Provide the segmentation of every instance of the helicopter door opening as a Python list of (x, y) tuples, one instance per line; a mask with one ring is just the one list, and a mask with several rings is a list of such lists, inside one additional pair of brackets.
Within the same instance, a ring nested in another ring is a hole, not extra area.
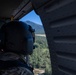
[(32, 64), (33, 68), (34, 66), (34, 73), (37, 74), (50, 75), (52, 71), (51, 70), (50, 57), (48, 46), (46, 37), (43, 25), (41, 21), (39, 16), (36, 14), (34, 10), (32, 11), (22, 18), (19, 20), (22, 21), (28, 24), (29, 25), (31, 25), (34, 30), (35, 28), (35, 41), (34, 46), (35, 44), (35, 49), (33, 50), (33, 54), (29, 56), (29, 63)]

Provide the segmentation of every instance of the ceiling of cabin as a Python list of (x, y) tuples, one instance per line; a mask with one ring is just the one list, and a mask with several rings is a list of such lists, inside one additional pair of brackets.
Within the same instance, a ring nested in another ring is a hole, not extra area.
[(3, 19), (10, 18), (12, 17), (10, 16), (14, 16), (15, 19), (19, 19), (20, 18), (24, 15), (28, 13), (28, 12), (32, 10), (32, 5), (30, 1), (31, 0), (0, 0), (0, 19), (3, 18), (1, 19), (5, 18)]

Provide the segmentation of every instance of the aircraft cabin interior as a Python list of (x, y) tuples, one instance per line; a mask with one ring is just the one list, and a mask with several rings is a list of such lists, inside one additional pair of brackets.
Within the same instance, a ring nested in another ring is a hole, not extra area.
[(37, 15), (39, 15), (43, 24), (47, 40), (49, 48), (50, 56), (52, 58), (50, 58), (52, 66), (52, 75), (76, 75), (76, 7), (75, 9), (76, 5), (76, 0), (0, 0), (0, 27), (5, 23), (10, 22), (8, 21), (18, 20), (22, 18), (22, 17), (26, 15), (33, 10), (34, 10)]

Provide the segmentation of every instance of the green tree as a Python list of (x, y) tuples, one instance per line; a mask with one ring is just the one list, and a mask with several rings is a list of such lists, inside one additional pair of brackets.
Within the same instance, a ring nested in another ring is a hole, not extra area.
[(50, 75), (51, 71), (51, 65), (50, 60), (50, 56), (48, 48), (47, 41), (45, 37), (36, 37), (36, 41), (35, 44), (36, 48), (34, 49), (33, 53), (30, 57), (30, 61), (35, 68), (45, 69), (46, 72), (45, 75)]

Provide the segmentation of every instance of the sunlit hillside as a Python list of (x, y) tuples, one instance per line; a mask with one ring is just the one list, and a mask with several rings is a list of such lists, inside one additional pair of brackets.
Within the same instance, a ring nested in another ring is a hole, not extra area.
[(44, 34), (44, 30), (43, 25), (40, 25), (30, 21), (28, 21), (24, 22), (27, 23), (27, 24), (32, 26), (33, 28), (34, 30), (35, 28), (35, 33), (38, 34)]

